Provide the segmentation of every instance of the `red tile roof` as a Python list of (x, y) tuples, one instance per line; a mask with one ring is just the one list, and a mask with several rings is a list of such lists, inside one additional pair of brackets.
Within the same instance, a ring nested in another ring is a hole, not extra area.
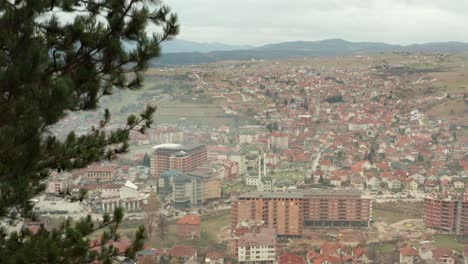
[(306, 264), (306, 260), (302, 257), (295, 254), (290, 253), (286, 253), (278, 257), (278, 264)]
[(201, 220), (200, 221), (200, 216), (196, 215), (186, 215), (177, 221), (178, 226), (180, 224), (198, 225), (200, 224)]
[(419, 255), (417, 251), (413, 248), (409, 246), (405, 247), (400, 249), (400, 255), (405, 256), (417, 256)]
[(196, 249), (191, 246), (183, 245), (175, 245), (175, 246), (168, 250), (167, 253), (169, 256), (174, 257), (189, 258), (193, 256), (197, 253)]
[(217, 260), (222, 259), (224, 258), (224, 254), (222, 252), (216, 251), (210, 251), (206, 254), (206, 258), (209, 258), (211, 260)]

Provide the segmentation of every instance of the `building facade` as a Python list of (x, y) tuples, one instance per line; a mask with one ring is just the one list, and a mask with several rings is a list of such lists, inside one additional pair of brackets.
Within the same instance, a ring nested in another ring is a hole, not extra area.
[(89, 182), (107, 182), (111, 181), (115, 178), (117, 173), (117, 169), (115, 167), (111, 166), (92, 166), (85, 169), (84, 178), (86, 180)]
[(232, 217), (231, 221), (233, 231), (238, 223), (244, 221), (249, 221), (253, 220), (258, 222), (263, 221), (266, 227), (274, 228), (279, 236), (302, 236), (303, 219), (302, 196), (296, 193), (271, 193), (255, 192), (241, 195), (232, 201)]
[(200, 237), (200, 225), (201, 221), (200, 216), (196, 215), (186, 215), (177, 221), (177, 232), (179, 237), (182, 238), (189, 238), (194, 239), (192, 238)]
[(336, 191), (323, 190), (319, 191), (309, 192), (304, 193), (304, 212), (304, 225), (310, 227), (353, 227), (357, 228), (364, 227), (368, 227), (370, 223), (372, 214), (372, 203), (371, 199), (361, 197), (361, 192), (356, 190)]
[(162, 173), (169, 170), (179, 170), (183, 172), (189, 172), (193, 170), (199, 166), (207, 162), (207, 153), (206, 146), (202, 145), (194, 145), (186, 146), (178, 144), (161, 144), (153, 147), (154, 151), (151, 158), (151, 175), (154, 177), (159, 178)]
[(443, 231), (454, 232), (459, 235), (468, 235), (468, 190), (463, 193), (434, 193), (429, 195), (424, 199), (423, 212), (423, 222), (426, 227), (443, 230)]
[(372, 199), (361, 197), (361, 192), (354, 190), (294, 190), (286, 192), (255, 192), (242, 194), (232, 200), (231, 215), (231, 227), (234, 230), (238, 223), (244, 221), (262, 221), (266, 227), (274, 228), (279, 236), (301, 236), (303, 228), (334, 227), (363, 228), (369, 226), (371, 220), (372, 210)]
[(251, 232), (247, 233), (240, 237), (238, 241), (237, 256), (239, 263), (252, 264), (271, 264), (275, 263), (276, 259), (276, 236), (275, 229), (271, 228), (266, 228), (261, 230), (257, 233), (255, 232)]

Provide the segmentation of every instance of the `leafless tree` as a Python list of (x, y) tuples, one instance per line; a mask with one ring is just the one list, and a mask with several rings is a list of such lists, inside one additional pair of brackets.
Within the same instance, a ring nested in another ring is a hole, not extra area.
[(157, 198), (156, 193), (152, 192), (151, 192), (149, 197), (148, 204), (144, 206), (144, 220), (145, 228), (147, 231), (148, 237), (151, 238), (154, 233), (157, 232), (160, 221), (160, 215), (158, 199)]

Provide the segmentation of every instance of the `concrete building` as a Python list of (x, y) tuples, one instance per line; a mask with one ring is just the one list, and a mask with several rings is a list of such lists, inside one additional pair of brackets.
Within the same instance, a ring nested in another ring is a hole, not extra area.
[(353, 228), (369, 227), (372, 214), (372, 203), (371, 199), (362, 197), (360, 191), (354, 190), (319, 190), (315, 191), (303, 192), (304, 213), (304, 225), (308, 227), (355, 227)]
[(271, 264), (275, 263), (276, 257), (276, 234), (275, 229), (271, 228), (267, 228), (260, 230), (260, 232), (250, 232), (245, 234), (239, 238), (238, 243), (237, 256), (239, 263), (254, 264)]
[(258, 222), (261, 221), (268, 227), (275, 228), (278, 236), (301, 236), (304, 227), (318, 228), (319, 227), (340, 227), (357, 228), (368, 227), (371, 221), (372, 209), (372, 203), (371, 199), (361, 197), (361, 192), (354, 190), (293, 190), (285, 192), (255, 192), (242, 194), (232, 200), (231, 216), (231, 225), (234, 230), (239, 222), (253, 220)]
[(231, 225), (233, 230), (239, 222), (253, 220), (258, 222), (262, 221), (268, 228), (274, 228), (278, 236), (301, 236), (302, 232), (303, 222), (302, 195), (298, 193), (284, 193), (255, 192), (243, 194), (232, 201)]
[(159, 178), (162, 173), (169, 170), (179, 170), (183, 172), (189, 172), (193, 170), (199, 166), (207, 162), (207, 151), (205, 145), (188, 145), (186, 146), (178, 144), (161, 144), (153, 147), (154, 151), (151, 158), (151, 175), (154, 177)]
[(269, 138), (268, 139), (268, 145), (269, 149), (288, 149), (289, 145), (289, 138), (288, 134), (279, 132), (272, 132)]
[(128, 181), (121, 188), (117, 194), (111, 192), (109, 193), (105, 193), (97, 197), (94, 203), (95, 207), (95, 211), (105, 213), (112, 213), (115, 208), (122, 208), (128, 212), (137, 211), (141, 211), (144, 204), (148, 203), (149, 194), (141, 192), (136, 185), (129, 181)]
[[(221, 198), (221, 180), (208, 173), (194, 172), (188, 173), (173, 173), (171, 177), (166, 181), (173, 185), (171, 187), (172, 198), (176, 208), (191, 208), (189, 207), (200, 205), (207, 201), (214, 200)], [(166, 179), (166, 174), (164, 174), (164, 179)]]
[(430, 194), (424, 199), (423, 212), (423, 222), (426, 227), (443, 230), (443, 231), (454, 232), (459, 235), (468, 235), (468, 190), (463, 193), (436, 193)]
[(108, 182), (112, 180), (116, 177), (117, 169), (113, 166), (91, 166), (85, 169), (84, 178), (86, 180), (89, 182)]

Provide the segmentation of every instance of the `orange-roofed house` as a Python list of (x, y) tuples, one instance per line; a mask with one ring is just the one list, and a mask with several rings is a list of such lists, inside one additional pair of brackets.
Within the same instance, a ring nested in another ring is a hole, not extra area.
[(186, 261), (191, 260), (196, 261), (197, 259), (197, 252), (195, 248), (191, 246), (185, 245), (176, 245), (170, 249), (166, 252), (166, 255), (172, 258), (176, 258), (179, 262), (180, 263), (185, 263)]
[(409, 246), (405, 247), (400, 249), (400, 263), (403, 264), (412, 264), (416, 262), (419, 256), (419, 254), (417, 250)]
[(436, 264), (453, 264), (455, 263), (454, 254), (452, 250), (444, 248), (437, 248), (433, 250), (433, 256), (435, 263)]
[(339, 257), (333, 256), (323, 256), (321, 255), (315, 259), (313, 263), (316, 264), (339, 264), (341, 263), (341, 259)]
[(196, 215), (186, 215), (177, 221), (177, 232), (179, 237), (184, 238), (191, 238), (200, 237), (200, 225), (201, 221), (200, 216)]
[(353, 255), (354, 261), (353, 263), (367, 264), (370, 263), (369, 255), (367, 249), (366, 249), (362, 247), (357, 247), (353, 249)]
[(290, 253), (286, 253), (278, 257), (278, 264), (306, 264), (306, 260), (302, 257), (298, 255)]
[(208, 264), (223, 264), (224, 262), (224, 257), (225, 257), (223, 253), (219, 251), (215, 251), (214, 250), (207, 252), (205, 259), (205, 263)]

